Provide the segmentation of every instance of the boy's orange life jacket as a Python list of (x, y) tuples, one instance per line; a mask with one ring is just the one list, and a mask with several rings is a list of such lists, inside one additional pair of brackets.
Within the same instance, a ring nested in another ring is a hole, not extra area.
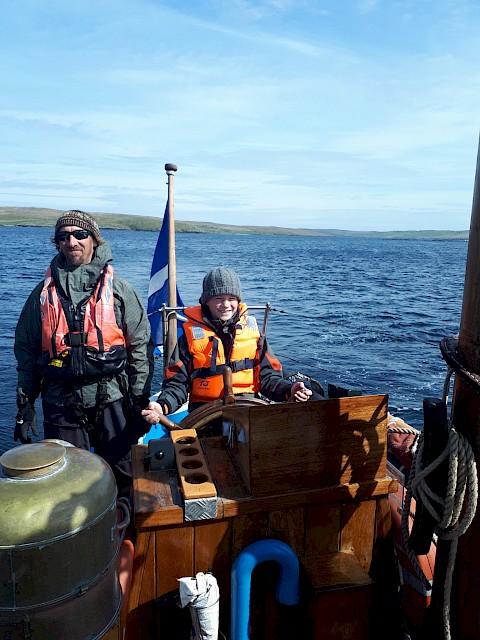
[(230, 359), (227, 363), (222, 342), (213, 330), (204, 323), (200, 306), (184, 309), (187, 320), (182, 326), (187, 340), (191, 357), (191, 371), (192, 387), (190, 391), (190, 402), (208, 402), (222, 397), (224, 391), (223, 370), (227, 364), (232, 370), (232, 389), (234, 394), (247, 393), (254, 393), (259, 390), (259, 363), (257, 355), (257, 348), (260, 334), (255, 317), (247, 315), (247, 307), (244, 303), (239, 305), (240, 317), (235, 327), (235, 338)]
[[(108, 265), (103, 269), (94, 292), (75, 309), (70, 301), (60, 300), (49, 266), (46, 272), (43, 289), (40, 295), (40, 312), (42, 331), (42, 351), (50, 355), (49, 370), (55, 367), (61, 370), (68, 376), (80, 376), (89, 375), (90, 365), (85, 372), (85, 357), (93, 364), (94, 377), (116, 374), (126, 366), (126, 345), (123, 333), (117, 324), (114, 308), (113, 279), (114, 268)], [(81, 352), (83, 364), (79, 364), (78, 357), (68, 358), (75, 351)], [(70, 371), (73, 364), (76, 371)]]

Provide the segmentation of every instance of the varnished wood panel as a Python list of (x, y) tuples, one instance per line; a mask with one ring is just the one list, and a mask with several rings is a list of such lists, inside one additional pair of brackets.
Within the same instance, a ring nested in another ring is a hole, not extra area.
[(156, 627), (156, 613), (149, 603), (156, 598), (156, 578), (155, 571), (156, 559), (155, 532), (138, 533), (136, 542), (132, 582), (130, 588), (126, 619), (126, 640), (148, 640), (151, 627)]
[(350, 552), (338, 552), (306, 557), (302, 559), (302, 565), (313, 589), (318, 591), (341, 588), (346, 588), (370, 585), (372, 581), (367, 573), (364, 569), (356, 556)]
[(277, 539), (289, 545), (298, 556), (304, 555), (305, 551), (305, 509), (301, 507), (289, 509), (270, 511), (268, 515), (268, 522), (267, 537)]
[[(322, 502), (336, 502), (385, 495), (397, 489), (398, 483), (388, 476), (358, 483), (343, 484), (331, 487), (302, 490), (293, 485), (291, 491), (276, 495), (253, 497), (248, 495), (240, 480), (230, 457), (222, 446), (220, 438), (211, 438), (201, 441), (205, 456), (218, 491), (217, 510), (217, 519), (231, 518), (252, 513), (280, 509), (287, 509)], [(141, 531), (162, 526), (182, 524), (184, 520), (183, 504), (181, 499), (175, 474), (167, 472), (149, 472), (144, 465), (144, 457), (147, 449), (146, 445), (137, 445), (132, 448), (132, 462), (135, 492), (134, 497), (134, 519), (136, 531)]]
[(305, 552), (305, 555), (334, 553), (338, 551), (339, 547), (341, 512), (341, 508), (340, 504), (329, 503), (325, 504), (309, 506), (306, 510)]
[(352, 551), (358, 559), (365, 570), (368, 571), (371, 565), (375, 528), (376, 500), (369, 500), (365, 501), (356, 501), (342, 504), (341, 524), (340, 551)]
[(310, 556), (302, 559), (302, 564), (309, 582), (310, 588), (311, 613), (314, 640), (368, 640), (369, 623), (368, 618), (371, 590), (371, 579), (364, 570), (356, 556), (352, 553), (339, 552), (318, 556)]
[[(398, 559), (394, 551), (393, 538), (391, 534), (391, 519), (389, 498), (378, 498), (377, 505), (375, 526), (376, 536), (373, 551), (372, 563), (368, 573), (373, 578), (371, 614), (370, 625), (371, 640), (383, 640), (385, 636), (385, 628), (398, 629), (398, 634), (393, 636), (392, 640), (399, 640), (404, 637), (400, 632), (404, 615), (400, 607), (400, 600), (397, 587), (398, 579)], [(425, 637), (442, 638), (442, 633), (435, 633), (431, 626)]]
[(290, 490), (295, 486), (298, 490), (332, 486), (344, 483), (360, 483), (368, 479), (386, 477), (386, 447), (387, 395), (352, 397), (305, 403), (297, 403), (262, 406), (254, 406), (232, 416), (237, 435), (242, 432), (242, 437), (236, 439), (233, 453), (245, 482), (252, 496), (275, 494)]
[(268, 537), (268, 514), (264, 513), (256, 513), (243, 516), (239, 516), (232, 520), (232, 545), (231, 554), (232, 564), (239, 553), (252, 542)]
[(156, 596), (155, 585), (155, 564), (156, 560), (155, 553), (155, 532), (139, 533), (135, 545), (135, 551), (132, 582), (130, 587), (129, 598), (129, 610), (155, 597)]
[(141, 529), (149, 515), (161, 509), (166, 522), (173, 524), (183, 521), (183, 503), (178, 489), (177, 474), (173, 471), (166, 471), (152, 472), (148, 470), (145, 460), (147, 449), (146, 445), (134, 445), (132, 449), (132, 464), (134, 499), (134, 523), (137, 529)]
[(195, 526), (195, 573), (199, 571), (206, 572), (213, 572), (228, 561), (230, 557), (232, 530), (232, 525), (231, 520), (224, 520), (220, 521), (197, 522)]
[[(333, 591), (317, 593), (312, 604), (313, 634), (313, 640), (368, 640), (370, 636), (369, 611), (371, 586), (365, 586), (348, 589), (342, 589)], [(389, 638), (387, 632), (384, 638)]]
[(232, 521), (227, 519), (222, 521), (212, 521), (205, 523), (197, 523), (195, 527), (195, 571), (210, 572), (216, 577), (220, 594), (220, 629), (229, 631), (230, 623), (230, 600), (231, 586), (230, 581), (232, 561), (231, 547), (232, 537)]
[[(218, 495), (224, 500), (233, 501), (247, 497), (247, 492), (245, 486), (242, 482), (241, 478), (221, 438), (209, 438), (207, 439), (201, 439), (202, 448), (216, 486)], [(223, 513), (220, 517), (224, 517)]]
[(368, 499), (373, 496), (382, 496), (396, 490), (398, 483), (387, 476), (381, 479), (366, 481), (360, 484), (345, 484), (321, 489), (301, 490), (266, 496), (246, 497), (235, 500), (224, 500), (220, 496), (219, 500), (224, 504), (218, 511), (222, 513), (222, 517), (229, 517), (262, 511), (268, 511), (276, 509), (286, 509), (318, 503), (324, 503), (348, 501), (354, 499)]
[(160, 529), (155, 532), (156, 562), (156, 597), (157, 597), (178, 587), (177, 579), (186, 576), (192, 576), (194, 571), (194, 526), (179, 527)]

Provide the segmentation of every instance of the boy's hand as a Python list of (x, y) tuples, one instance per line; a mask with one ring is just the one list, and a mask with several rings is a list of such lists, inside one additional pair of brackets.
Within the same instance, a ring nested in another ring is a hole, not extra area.
[(297, 381), (292, 385), (288, 402), (303, 402), (308, 401), (313, 392), (305, 386), (303, 382)]
[(154, 425), (159, 423), (160, 417), (164, 412), (162, 407), (158, 402), (151, 401), (148, 405), (146, 409), (141, 412), (144, 420), (150, 424)]

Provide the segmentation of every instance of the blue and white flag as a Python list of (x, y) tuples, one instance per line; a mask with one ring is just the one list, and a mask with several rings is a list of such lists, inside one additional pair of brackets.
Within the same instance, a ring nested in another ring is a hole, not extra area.
[[(156, 353), (161, 353), (163, 346), (162, 312), (157, 312), (164, 304), (168, 307), (168, 281), (169, 277), (168, 256), (169, 220), (168, 211), (168, 202), (167, 200), (162, 226), (160, 230), (152, 263), (148, 294), (148, 301), (147, 312), (150, 322), (152, 337), (154, 341)], [(180, 307), (184, 306), (177, 288), (177, 301), (176, 306)], [(181, 319), (177, 319), (178, 327), (181, 328)]]

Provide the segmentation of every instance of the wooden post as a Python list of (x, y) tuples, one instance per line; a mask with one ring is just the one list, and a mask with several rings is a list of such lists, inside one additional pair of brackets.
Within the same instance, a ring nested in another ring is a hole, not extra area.
[[(479, 146), (476, 171), (468, 249), (462, 310), (459, 337), (458, 354), (465, 367), (472, 372), (480, 373), (480, 146)], [(480, 518), (478, 511), (469, 529), (459, 540), (451, 603), (452, 609), (452, 636), (459, 639), (480, 639), (480, 617), (477, 612), (480, 595), (480, 554), (477, 548), (480, 532)], [(478, 468), (480, 448), (480, 394), (457, 375), (456, 378), (452, 403), (452, 420), (456, 430), (466, 437), (473, 449)], [(459, 631), (455, 635), (455, 627)]]
[[(447, 445), (449, 436), (446, 404), (441, 399), (433, 398), (424, 398), (423, 403), (424, 423), (423, 434), (424, 438), (423, 449), (423, 457), (424, 467), (426, 467), (439, 457)], [(416, 555), (428, 555), (435, 529), (436, 521), (421, 501), (416, 502), (415, 517), (410, 535), (409, 548), (414, 551)], [(432, 491), (441, 496), (446, 495), (448, 476), (448, 464), (444, 461), (429, 475), (426, 483)]]
[[(176, 266), (175, 243), (174, 203), (174, 174), (177, 170), (177, 165), (168, 162), (164, 167), (168, 177), (168, 210), (167, 212), (169, 225), (168, 248), (168, 306), (172, 308), (177, 306)], [(168, 363), (175, 347), (177, 340), (177, 319), (175, 313), (171, 313), (168, 317), (168, 329), (166, 345), (166, 356), (165, 360), (168, 365)]]

